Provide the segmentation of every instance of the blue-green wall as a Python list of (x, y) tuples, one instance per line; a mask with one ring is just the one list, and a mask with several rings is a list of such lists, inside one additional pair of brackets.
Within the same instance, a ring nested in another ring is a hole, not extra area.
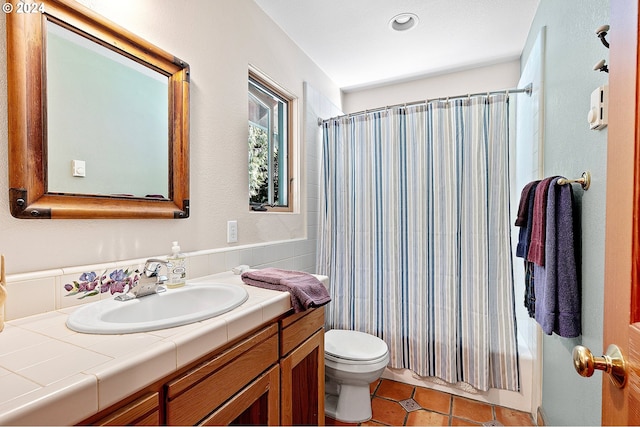
[(595, 28), (609, 23), (609, 0), (541, 0), (523, 54), (523, 65), (541, 27), (546, 26), (546, 42), (544, 60), (544, 109), (544, 175), (563, 175), (569, 177), (579, 177), (585, 169), (592, 172), (592, 187), (583, 194), (579, 186), (574, 186), (582, 216), (582, 338), (569, 339), (544, 335), (543, 348), (542, 408), (547, 425), (601, 425), (601, 376), (599, 372), (591, 378), (582, 378), (574, 371), (571, 352), (575, 345), (581, 344), (591, 348), (594, 353), (602, 351), (603, 317), (605, 196), (606, 182), (607, 130), (591, 131), (586, 120), (592, 91), (609, 80), (607, 74), (593, 71), (593, 66), (601, 59), (608, 59), (608, 51), (595, 35)]

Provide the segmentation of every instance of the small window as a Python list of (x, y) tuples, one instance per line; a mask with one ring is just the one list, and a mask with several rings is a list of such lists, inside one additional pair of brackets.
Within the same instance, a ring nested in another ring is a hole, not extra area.
[(288, 97), (282, 92), (250, 72), (248, 84), (248, 108), (249, 118), (248, 125), (249, 199), (250, 209), (262, 211), (267, 210), (291, 211), (290, 195), (291, 167), (290, 153), (291, 149), (291, 121), (292, 99)]

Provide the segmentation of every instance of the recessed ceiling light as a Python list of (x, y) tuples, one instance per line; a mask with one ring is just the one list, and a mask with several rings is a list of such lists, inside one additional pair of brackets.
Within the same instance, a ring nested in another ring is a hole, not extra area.
[(412, 13), (403, 13), (395, 16), (389, 21), (389, 27), (396, 31), (405, 31), (409, 30), (413, 28), (418, 24), (419, 20), (418, 16)]

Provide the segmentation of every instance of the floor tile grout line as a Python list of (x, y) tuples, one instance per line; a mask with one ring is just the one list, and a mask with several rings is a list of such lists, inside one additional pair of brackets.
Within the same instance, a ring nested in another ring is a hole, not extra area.
[[(409, 399), (413, 399), (416, 403), (419, 409), (425, 411), (440, 414), (448, 417), (448, 425), (452, 425), (454, 416), (453, 411), (453, 406), (456, 395), (442, 391), (439, 392), (447, 395), (449, 400), (449, 409), (447, 414), (433, 409), (426, 408), (416, 402), (415, 397), (419, 386), (412, 385), (411, 391)], [(383, 379), (376, 383), (376, 385), (371, 395), (372, 397), (376, 397), (386, 401), (394, 402), (399, 404), (401, 402), (397, 399), (379, 395), (377, 394), (384, 381), (397, 382), (393, 380)], [(483, 402), (490, 407), (492, 420), (497, 422), (497, 406), (501, 406), (488, 402)], [(409, 416), (412, 411), (408, 411), (400, 404), (405, 416), (403, 426), (409, 421)], [(479, 421), (469, 420), (465, 418), (460, 419), (476, 423)], [(532, 419), (531, 415), (529, 414), (530, 419)], [(401, 382), (399, 383), (406, 384)]]

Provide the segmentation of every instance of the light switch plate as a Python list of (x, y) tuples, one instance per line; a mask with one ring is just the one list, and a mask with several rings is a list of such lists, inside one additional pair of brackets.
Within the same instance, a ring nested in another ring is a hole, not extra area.
[(233, 220), (234, 221), (228, 221), (227, 224), (227, 243), (234, 243), (238, 241), (238, 228), (237, 221)]
[(72, 160), (72, 176), (77, 177), (85, 177), (86, 175), (86, 165), (85, 161), (81, 160)]

